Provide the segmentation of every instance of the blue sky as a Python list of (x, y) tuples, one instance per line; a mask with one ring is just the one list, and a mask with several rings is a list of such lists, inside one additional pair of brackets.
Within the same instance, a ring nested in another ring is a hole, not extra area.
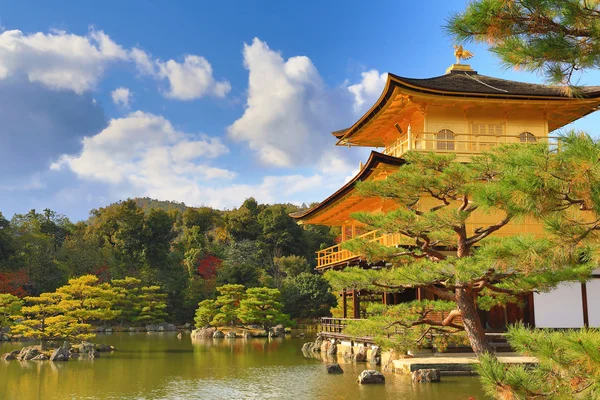
[[(451, 39), (440, 29), (449, 14), (463, 9), (467, 1), (380, 2), (326, 1), (197, 2), (121, 1), (84, 2), (80, 1), (34, 2), (23, 0), (2, 5), (0, 14), (0, 210), (7, 217), (33, 209), (51, 208), (76, 220), (87, 218), (89, 210), (129, 197), (142, 196), (231, 209), (252, 195), (262, 202), (311, 202), (321, 200), (341, 186), (367, 157), (369, 149), (335, 147), (330, 131), (347, 127), (360, 117), (380, 94), (387, 72), (419, 78), (441, 75), (454, 60)], [(466, 46), (476, 54), (470, 64), (482, 74), (530, 82), (543, 82), (538, 75), (504, 70), (484, 46)], [(570, 127), (596, 133), (599, 116), (593, 114)], [(598, 85), (599, 73), (585, 75), (581, 83)]]

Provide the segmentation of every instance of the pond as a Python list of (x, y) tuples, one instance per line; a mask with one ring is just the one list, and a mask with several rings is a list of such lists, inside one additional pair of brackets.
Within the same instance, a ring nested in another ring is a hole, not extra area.
[[(100, 358), (92, 360), (72, 360), (68, 362), (0, 362), (0, 399), (20, 400), (43, 399), (274, 399), (342, 399), (467, 400), (470, 396), (478, 400), (484, 398), (477, 378), (442, 376), (443, 382), (436, 384), (413, 384), (408, 376), (386, 373), (386, 385), (360, 385), (355, 382), (358, 375), (363, 369), (371, 368), (366, 364), (342, 364), (345, 373), (341, 375), (328, 375), (321, 361), (304, 357), (299, 349), (308, 339), (209, 339), (192, 342), (188, 333), (178, 340), (175, 333), (119, 333), (111, 335), (98, 335), (95, 342), (113, 345), (118, 350), (111, 354), (102, 353)], [(23, 346), (16, 343), (0, 343), (0, 354)]]

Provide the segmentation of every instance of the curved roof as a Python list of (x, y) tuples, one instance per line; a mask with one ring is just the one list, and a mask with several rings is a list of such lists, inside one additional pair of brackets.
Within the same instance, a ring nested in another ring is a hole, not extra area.
[(395, 166), (401, 166), (407, 162), (403, 159), (372, 151), (366, 163), (356, 176), (337, 191), (320, 203), (306, 210), (289, 214), (294, 220), (306, 219), (310, 218), (334, 203), (341, 198), (353, 190), (356, 183), (368, 178), (379, 164), (383, 164)]
[(540, 84), (526, 83), (501, 79), (478, 74), (474, 71), (454, 71), (445, 75), (423, 79), (408, 78), (389, 73), (385, 87), (380, 97), (367, 113), (352, 126), (332, 133), (340, 141), (351, 136), (373, 118), (377, 113), (394, 95), (394, 91), (403, 89), (408, 92), (433, 95), (443, 97), (451, 97), (524, 100), (524, 99), (549, 101), (556, 100), (566, 101), (564, 100), (595, 99), (600, 98), (600, 86), (585, 86), (577, 88), (577, 97), (572, 97), (567, 94), (562, 87)]

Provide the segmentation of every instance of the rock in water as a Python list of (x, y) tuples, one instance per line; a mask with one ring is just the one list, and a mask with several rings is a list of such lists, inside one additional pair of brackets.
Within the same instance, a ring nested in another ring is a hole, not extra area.
[(224, 338), (225, 336), (223, 332), (219, 330), (216, 330), (213, 334), (212, 338)]
[(371, 355), (369, 359), (369, 362), (376, 365), (381, 365), (381, 348), (378, 346), (374, 346), (372, 350)]
[(303, 352), (311, 352), (314, 343), (312, 342), (308, 342), (303, 344), (302, 349)]
[(31, 361), (43, 361), (48, 360), (48, 356), (42, 353), (32, 358)]
[(181, 332), (177, 334), (177, 337), (180, 341), (182, 338), (182, 333)]
[(230, 331), (224, 336), (227, 338), (231, 338), (235, 339), (236, 337), (236, 335), (234, 331)]
[(32, 359), (40, 354), (40, 352), (37, 347), (31, 346), (27, 347), (24, 347), (19, 353), (16, 358), (20, 361), (24, 361)]
[(20, 352), (19, 350), (15, 350), (9, 353), (6, 353), (0, 358), (5, 361), (16, 360)]
[(242, 333), (242, 338), (248, 339), (253, 337), (252, 336), (251, 333), (245, 330)]
[(365, 362), (367, 358), (367, 351), (365, 347), (363, 346), (359, 346), (357, 351), (354, 356), (354, 361), (357, 362)]
[(68, 347), (63, 346), (54, 350), (50, 358), (50, 361), (68, 361), (70, 355)]
[(358, 382), (361, 384), (381, 384), (385, 383), (385, 376), (379, 372), (375, 370), (363, 370), (358, 377)]
[(439, 382), (441, 377), (440, 370), (436, 369), (420, 369), (412, 372), (412, 378), (413, 382), (420, 382), (424, 383), (431, 382)]
[(201, 328), (196, 330), (192, 330), (191, 334), (191, 338), (194, 339), (212, 338), (216, 330), (216, 328), (208, 327), (210, 328)]
[(335, 341), (333, 342), (332, 342), (327, 351), (327, 355), (333, 356), (337, 355), (337, 345)]
[(343, 372), (343, 371), (339, 364), (335, 363), (337, 364), (327, 364), (326, 367), (327, 373), (332, 374), (342, 374)]

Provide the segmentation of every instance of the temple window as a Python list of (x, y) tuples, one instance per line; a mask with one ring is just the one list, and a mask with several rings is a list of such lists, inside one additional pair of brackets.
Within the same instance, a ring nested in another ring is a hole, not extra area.
[(519, 141), (525, 143), (534, 143), (536, 142), (536, 138), (535, 137), (532, 133), (528, 132), (523, 132), (519, 134)]
[(448, 129), (441, 129), (437, 134), (437, 145), (436, 143), (437, 150), (454, 150), (455, 146), (454, 139), (455, 141), (454, 132)]

